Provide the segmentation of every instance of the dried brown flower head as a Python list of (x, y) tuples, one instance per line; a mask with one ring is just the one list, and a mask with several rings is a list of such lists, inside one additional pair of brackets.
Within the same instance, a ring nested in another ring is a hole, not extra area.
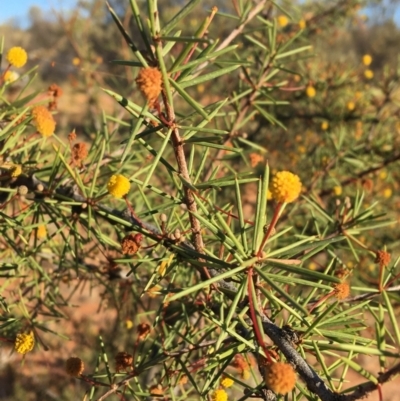
[(154, 67), (141, 68), (136, 79), (136, 83), (139, 89), (149, 103), (150, 106), (153, 106), (161, 92), (162, 88), (162, 75), (159, 69)]
[(257, 153), (250, 153), (249, 157), (250, 159), (250, 163), (251, 167), (255, 167), (260, 163), (263, 161), (263, 156)]
[(121, 370), (125, 370), (132, 367), (133, 360), (133, 356), (132, 355), (125, 352), (118, 352), (116, 356), (115, 357), (116, 369), (118, 373)]
[(381, 266), (385, 266), (386, 268), (389, 264), (391, 259), (391, 255), (387, 252), (386, 251), (378, 250), (376, 253), (376, 257), (375, 262), (379, 264)]
[(63, 93), (62, 89), (56, 84), (54, 83), (49, 86), (48, 91), (49, 96), (57, 97), (61, 97)]
[(84, 364), (82, 360), (80, 358), (76, 357), (70, 357), (66, 362), (65, 368), (67, 373), (72, 376), (77, 377), (81, 375), (83, 373), (84, 369)]
[(75, 141), (77, 136), (75, 131), (72, 131), (68, 136), (68, 140), (71, 142)]
[(150, 387), (150, 394), (153, 395), (160, 395), (160, 396), (164, 395), (164, 391), (162, 386), (159, 384), (157, 385), (153, 385), (155, 386)]
[(139, 324), (137, 329), (138, 331), (138, 336), (139, 340), (143, 340), (150, 332), (150, 325), (146, 323), (143, 323)]
[(128, 234), (128, 235), (124, 237), (121, 241), (121, 246), (123, 254), (129, 255), (133, 255), (137, 253), (140, 248), (143, 237), (142, 234)]
[(247, 379), (249, 376), (250, 369), (250, 365), (247, 360), (246, 360), (242, 354), (236, 354), (233, 361), (232, 366), (235, 368), (239, 370), (243, 379)]
[(342, 283), (336, 284), (334, 287), (334, 295), (338, 300), (342, 300), (348, 297), (350, 293), (350, 285), (344, 282)]
[(86, 144), (82, 142), (77, 142), (79, 143), (74, 144), (71, 150), (73, 162), (77, 165), (81, 165), (83, 160), (88, 156), (88, 149)]

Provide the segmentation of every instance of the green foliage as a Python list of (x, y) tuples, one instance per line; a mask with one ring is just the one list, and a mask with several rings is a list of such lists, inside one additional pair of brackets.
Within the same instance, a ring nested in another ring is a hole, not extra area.
[[(398, 374), (400, 338), (398, 323), (398, 255), (389, 256), (397, 244), (396, 207), (398, 192), (398, 71), (391, 66), (370, 78), (364, 71), (375, 67), (362, 65), (361, 54), (352, 66), (347, 59), (333, 64), (318, 56), (319, 48), (332, 40), (332, 34), (346, 35), (336, 27), (344, 22), (361, 22), (356, 10), (359, 1), (347, 1), (321, 10), (318, 6), (238, 0), (228, 7), (207, 9), (205, 2), (194, 0), (165, 11), (153, 0), (143, 3), (130, 0), (126, 16), (109, 6), (110, 23), (92, 43), (107, 37), (112, 25), (131, 53), (116, 57), (111, 68), (125, 68), (130, 85), (104, 79), (101, 91), (118, 106), (118, 113), (100, 112), (95, 115), (90, 139), (58, 128), (52, 137), (41, 137), (33, 107), (44, 103), (44, 96), (35, 90), (36, 67), (10, 83), (7, 65), (0, 74), (1, 264), (0, 334), (5, 349), (10, 348), (19, 332), (33, 332), (36, 340), (35, 354), (48, 350), (50, 366), (62, 365), (71, 356), (80, 356), (86, 369), (76, 378), (83, 386), (76, 390), (62, 374), (56, 396), (60, 399), (142, 399), (157, 395), (177, 400), (215, 398), (225, 376), (234, 381), (228, 397), (243, 400), (255, 396), (268, 400), (356, 400)], [(299, 379), (286, 397), (265, 387), (264, 372), (273, 361), (289, 362), (296, 369)], [(71, 330), (66, 325), (90, 298), (79, 299), (86, 294), (98, 295), (104, 321), (95, 323), (87, 316)], [(288, 180), (279, 183), (297, 199), (282, 203), (276, 201), (276, 171), (293, 171), (303, 182), (301, 195)], [(363, 356), (373, 356), (384, 374), (379, 375), (362, 365)], [(107, 183), (113, 174), (129, 178), (130, 189), (122, 178), (116, 195)], [(53, 111), (60, 99), (59, 88), (52, 87), (46, 100)], [(349, 374), (355, 370), (363, 379), (363, 384), (349, 388)], [(93, 77), (87, 73), (80, 84), (89, 91)], [(147, 82), (133, 80), (139, 71), (153, 78)], [(67, 335), (74, 341), (73, 351), (64, 349)], [(52, 385), (43, 377), (43, 389)], [(217, 26), (230, 27), (226, 33)], [(28, 364), (32, 354), (23, 356)]]

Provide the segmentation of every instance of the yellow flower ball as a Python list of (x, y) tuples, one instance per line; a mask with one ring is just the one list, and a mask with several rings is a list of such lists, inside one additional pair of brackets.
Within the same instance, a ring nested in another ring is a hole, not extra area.
[(323, 121), (321, 124), (321, 129), (323, 130), (327, 130), (329, 127), (329, 123), (327, 121)]
[(228, 400), (228, 396), (225, 390), (221, 389), (218, 389), (214, 391), (211, 398), (212, 398), (212, 401), (226, 401)]
[(390, 188), (386, 188), (385, 190), (384, 188), (383, 195), (386, 198), (390, 198), (392, 195), (392, 189)]
[(231, 387), (234, 383), (234, 382), (231, 378), (227, 377), (225, 377), (221, 382), (221, 386), (227, 388)]
[(12, 47), (8, 52), (6, 58), (10, 65), (15, 66), (13, 67), (19, 68), (23, 67), (26, 63), (28, 58), (27, 53), (23, 48), (19, 47)]
[(307, 97), (312, 98), (316, 96), (316, 90), (313, 86), (309, 85), (306, 89), (306, 93)]
[(288, 171), (283, 171), (276, 173), (272, 181), (271, 189), (272, 198), (279, 202), (284, 203), (282, 202), (288, 203), (292, 202), (298, 198), (300, 194), (302, 187), (301, 181), (298, 176)]
[(75, 57), (72, 59), (72, 63), (75, 67), (76, 66), (80, 65), (81, 61), (79, 57)]
[(334, 192), (336, 196), (340, 196), (342, 193), (342, 187), (340, 186), (335, 186), (333, 189)]
[(365, 78), (370, 79), (372, 79), (374, 76), (374, 74), (372, 70), (368, 69), (364, 71), (364, 74)]
[(356, 105), (355, 104), (353, 101), (349, 101), (346, 106), (349, 111), (353, 111), (354, 110)]
[(112, 175), (108, 182), (107, 187), (109, 193), (116, 198), (121, 198), (129, 192), (130, 188), (130, 183), (128, 179), (122, 175), (118, 174), (114, 175)]
[(14, 345), (16, 352), (17, 352), (24, 355), (25, 354), (31, 351), (34, 347), (35, 342), (34, 335), (32, 331), (25, 333), (18, 333), (16, 337)]
[(296, 374), (292, 366), (289, 364), (281, 362), (278, 362), (267, 365), (266, 369), (265, 378), (265, 382), (268, 388), (275, 392), (275, 393), (284, 395), (292, 391), (295, 385), (296, 381)]
[(56, 123), (52, 115), (48, 109), (44, 106), (35, 106), (32, 111), (33, 122), (37, 129), (37, 130), (42, 136), (47, 137), (52, 136), (55, 130)]
[(287, 26), (289, 22), (288, 17), (284, 15), (281, 15), (277, 17), (277, 21), (279, 26), (283, 28)]
[(125, 322), (125, 326), (127, 330), (128, 330), (132, 329), (134, 324), (132, 320), (128, 319)]
[(14, 178), (15, 178), (21, 175), (22, 173), (22, 169), (21, 165), (14, 165), (11, 170), (11, 177)]
[(362, 63), (366, 66), (368, 66), (372, 63), (372, 59), (371, 55), (367, 54), (365, 54), (362, 59)]
[(41, 239), (46, 237), (47, 236), (47, 232), (46, 225), (42, 224), (38, 226), (36, 234), (37, 234), (37, 238)]
[(310, 264), (308, 266), (309, 269), (315, 271), (313, 270), (317, 270), (318, 266), (315, 262), (310, 262)]
[(300, 29), (305, 29), (306, 27), (306, 21), (303, 19), (301, 19), (298, 23)]

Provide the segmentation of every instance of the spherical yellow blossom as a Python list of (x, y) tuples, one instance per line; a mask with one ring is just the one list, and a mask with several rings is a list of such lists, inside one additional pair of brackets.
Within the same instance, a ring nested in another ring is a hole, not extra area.
[(15, 178), (19, 176), (19, 174), (20, 176), (22, 172), (22, 168), (21, 165), (14, 165), (11, 170), (11, 177)]
[(8, 70), (9, 71), (6, 71), (4, 75), (4, 79), (5, 83), (10, 84), (14, 82), (18, 79), (20, 75), (17, 72)]
[(48, 109), (44, 106), (35, 106), (32, 111), (33, 122), (37, 129), (37, 130), (42, 136), (47, 137), (51, 136), (55, 132), (56, 123), (52, 115)]
[(80, 65), (81, 61), (79, 57), (75, 57), (72, 59), (72, 63), (75, 67), (76, 66)]
[(275, 393), (284, 395), (290, 392), (294, 388), (296, 381), (296, 374), (292, 366), (289, 364), (281, 362), (278, 362), (267, 365), (265, 375), (265, 382), (268, 388), (275, 392)]
[(288, 17), (284, 15), (281, 15), (277, 17), (277, 21), (279, 26), (283, 28), (287, 26), (289, 22)]
[(227, 377), (225, 377), (221, 382), (221, 386), (227, 388), (231, 387), (234, 383), (234, 382), (231, 378)]
[(139, 73), (135, 81), (139, 89), (145, 97), (151, 106), (155, 103), (161, 92), (162, 88), (162, 75), (159, 69), (154, 67), (149, 67), (140, 69)]
[(354, 110), (356, 105), (355, 104), (353, 101), (349, 101), (346, 106), (349, 111), (353, 111)]
[(384, 188), (383, 195), (386, 198), (390, 198), (392, 195), (392, 189), (390, 188), (386, 188), (385, 190)]
[(306, 93), (307, 97), (312, 98), (316, 96), (316, 90), (313, 86), (309, 85), (306, 89)]
[(306, 21), (303, 19), (301, 19), (298, 23), (300, 29), (305, 29), (306, 27)]
[(323, 121), (321, 124), (321, 129), (323, 130), (327, 130), (329, 127), (329, 123), (327, 121)]
[(35, 341), (33, 332), (31, 331), (32, 332), (22, 333), (18, 333), (16, 337), (14, 345), (15, 347), (16, 352), (20, 353), (21, 354), (25, 354), (31, 351), (34, 347)]
[(310, 262), (310, 264), (308, 266), (309, 269), (312, 270), (317, 270), (318, 266), (315, 262)]
[(28, 57), (26, 52), (23, 48), (19, 47), (12, 47), (8, 52), (6, 58), (10, 65), (15, 66), (13, 67), (19, 68), (23, 67), (26, 63)]
[(133, 328), (133, 324), (134, 325), (132, 320), (128, 319), (125, 322), (125, 326), (127, 330), (129, 330)]
[(372, 70), (368, 69), (364, 71), (364, 74), (365, 78), (370, 79), (372, 79), (374, 76), (374, 74)]
[(340, 196), (342, 193), (342, 187), (340, 186), (334, 186), (333, 190), (336, 196)]
[(66, 372), (71, 376), (76, 377), (80, 376), (83, 373), (84, 369), (84, 364), (82, 360), (80, 358), (76, 357), (71, 357), (66, 361), (65, 368)]
[(366, 66), (368, 66), (372, 63), (372, 59), (371, 55), (367, 54), (365, 54), (362, 59), (362, 63)]
[(45, 238), (47, 235), (47, 230), (45, 225), (43, 224), (42, 224), (38, 226), (37, 231), (37, 238)]
[(226, 401), (228, 400), (228, 396), (225, 390), (221, 389), (218, 389), (214, 391), (211, 398), (212, 398), (212, 401)]
[(108, 182), (107, 187), (109, 193), (116, 198), (121, 198), (129, 192), (130, 188), (130, 183), (128, 179), (122, 175), (118, 174), (111, 176)]
[(300, 194), (302, 186), (301, 182), (298, 176), (288, 171), (283, 171), (276, 173), (272, 181), (271, 189), (272, 198), (279, 202), (284, 202), (288, 203), (292, 202), (298, 198)]

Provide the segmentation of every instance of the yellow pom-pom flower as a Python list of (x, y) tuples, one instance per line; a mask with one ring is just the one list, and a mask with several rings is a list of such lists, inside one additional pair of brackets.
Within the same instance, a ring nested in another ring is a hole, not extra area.
[(128, 179), (122, 175), (118, 174), (114, 175), (112, 175), (108, 182), (107, 187), (109, 193), (116, 198), (121, 198), (129, 192), (130, 188), (130, 183)]
[(283, 202), (288, 203), (292, 202), (298, 198), (300, 194), (302, 187), (301, 181), (298, 176), (288, 171), (283, 171), (276, 173), (272, 181), (271, 189), (272, 198), (279, 202)]
[(231, 378), (227, 377), (225, 377), (221, 382), (221, 386), (225, 388), (227, 388), (231, 387), (234, 383), (234, 382)]
[(277, 17), (277, 21), (279, 26), (283, 28), (287, 26), (289, 22), (288, 17), (284, 15), (281, 15)]
[(34, 347), (35, 341), (33, 332), (28, 332), (26, 333), (18, 333), (16, 337), (14, 345), (15, 349), (15, 351), (23, 355), (31, 351)]
[(43, 224), (42, 224), (37, 227), (37, 238), (41, 239), (46, 237), (47, 235), (47, 230), (45, 225)]
[(334, 186), (333, 190), (336, 196), (340, 196), (342, 193), (342, 187), (340, 186)]
[(364, 75), (366, 79), (372, 79), (374, 76), (374, 74), (372, 70), (368, 69), (364, 71)]
[(386, 188), (385, 190), (384, 188), (383, 195), (386, 198), (390, 198), (392, 195), (392, 189), (390, 188)]
[(265, 382), (268, 388), (278, 394), (284, 395), (292, 391), (295, 385), (296, 381), (296, 374), (293, 368), (290, 364), (279, 362), (270, 364), (266, 367), (265, 378)]
[(301, 19), (298, 23), (300, 29), (305, 29), (306, 27), (306, 21), (303, 19)]
[(365, 54), (362, 59), (362, 63), (366, 66), (368, 66), (372, 63), (372, 59), (371, 55), (367, 54)]
[(56, 123), (53, 117), (49, 110), (44, 106), (35, 106), (32, 110), (33, 124), (36, 126), (37, 130), (42, 136), (47, 137), (51, 136), (55, 132)]
[(28, 57), (26, 52), (23, 48), (19, 47), (12, 47), (8, 52), (6, 58), (10, 65), (15, 66), (13, 67), (19, 68), (23, 67), (26, 63)]
[(84, 369), (84, 364), (82, 360), (80, 358), (76, 357), (71, 357), (66, 361), (65, 368), (66, 372), (71, 376), (76, 377), (80, 376), (83, 373)]
[(329, 123), (327, 121), (323, 121), (321, 124), (321, 129), (323, 130), (327, 130), (329, 127)]
[(226, 401), (228, 400), (228, 396), (225, 390), (221, 389), (218, 389), (214, 391), (211, 398), (212, 398), (212, 401)]
[(353, 101), (349, 101), (346, 106), (349, 111), (353, 111), (354, 110), (356, 105), (355, 104)]
[(316, 90), (313, 86), (309, 85), (306, 89), (306, 93), (307, 97), (312, 98), (316, 96)]
[(22, 169), (21, 165), (14, 165), (11, 170), (11, 177), (14, 178), (15, 178), (21, 175), (22, 173)]

